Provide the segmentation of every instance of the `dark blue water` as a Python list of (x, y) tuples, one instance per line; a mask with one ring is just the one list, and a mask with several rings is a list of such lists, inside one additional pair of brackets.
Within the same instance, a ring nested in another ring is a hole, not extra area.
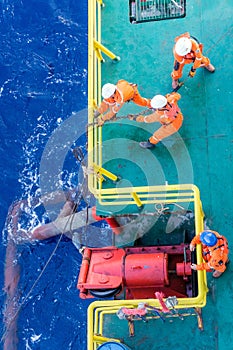
[[(0, 205), (0, 223), (3, 234), (0, 251), (2, 272), (4, 267), (7, 230), (3, 228), (7, 218), (8, 209), (13, 202), (36, 197), (40, 191), (39, 176), (39, 169), (43, 151), (54, 130), (70, 117), (73, 112), (77, 112), (87, 107), (87, 0), (2, 0), (0, 4), (0, 104), (0, 166), (1, 180)], [(86, 311), (87, 303), (79, 299), (76, 286), (81, 257), (70, 240), (63, 238), (48, 267), (31, 293), (20, 312), (18, 322), (19, 342), (18, 349), (48, 350), (61, 349), (86, 349)], [(58, 239), (54, 238), (44, 242), (20, 245), (18, 249), (18, 257), (21, 267), (21, 275), (19, 286), (22, 300), (29, 291), (53, 250)], [(31, 217), (30, 226), (50, 220), (40, 208), (37, 217)], [(73, 159), (68, 166), (74, 170), (77, 165)], [(1, 291), (1, 306), (4, 302), (4, 293)], [(1, 285), (3, 285), (3, 277), (1, 272)], [(25, 218), (25, 229), (28, 226)], [(61, 175), (61, 182), (65, 179)]]

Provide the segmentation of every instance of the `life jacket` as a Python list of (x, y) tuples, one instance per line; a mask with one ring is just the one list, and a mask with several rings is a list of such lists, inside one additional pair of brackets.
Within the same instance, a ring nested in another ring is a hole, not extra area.
[(119, 80), (116, 86), (117, 86), (117, 90), (121, 96), (122, 100), (123, 101), (115, 101), (118, 102), (127, 102), (131, 100), (134, 96), (135, 93), (137, 89), (137, 85), (132, 83), (130, 83), (124, 80)]
[[(206, 246), (203, 245), (203, 256), (205, 260), (209, 261), (213, 255), (217, 255), (215, 253), (221, 258), (224, 254), (228, 254), (228, 244), (227, 240), (223, 237), (219, 235), (219, 237), (217, 236), (218, 241), (217, 241), (216, 245), (212, 247)], [(215, 234), (216, 236), (216, 233)]]
[(163, 113), (160, 118), (162, 124), (167, 125), (171, 123), (175, 120), (177, 116), (180, 112), (180, 109), (176, 103), (171, 103), (169, 101), (165, 107), (160, 109), (160, 111), (163, 111)]

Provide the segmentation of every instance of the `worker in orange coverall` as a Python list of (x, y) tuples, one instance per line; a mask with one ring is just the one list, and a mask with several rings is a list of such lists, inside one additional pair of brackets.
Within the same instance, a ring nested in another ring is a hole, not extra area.
[(119, 80), (116, 85), (109, 83), (103, 85), (102, 90), (102, 94), (103, 100), (98, 109), (94, 113), (94, 118), (98, 117), (98, 125), (102, 125), (107, 120), (109, 120), (115, 116), (119, 111), (126, 101), (127, 102), (132, 101), (136, 104), (141, 106), (150, 107), (150, 99), (145, 98), (141, 97), (139, 93), (137, 88), (137, 84), (130, 83), (124, 80)]
[(203, 45), (197, 39), (193, 37), (187, 32), (175, 38), (175, 44), (173, 50), (174, 57), (175, 61), (174, 62), (174, 66), (173, 70), (171, 74), (172, 78), (172, 86), (174, 90), (179, 84), (179, 80), (182, 76), (182, 72), (184, 65), (188, 64), (193, 63), (193, 64), (189, 73), (189, 77), (194, 77), (197, 68), (201, 67), (205, 68), (212, 73), (215, 71), (215, 67), (211, 64), (209, 58), (202, 55)]
[(150, 137), (148, 141), (144, 142), (140, 142), (140, 146), (143, 148), (153, 148), (159, 142), (163, 139), (173, 134), (178, 131), (182, 124), (183, 120), (183, 116), (176, 102), (182, 97), (177, 92), (173, 92), (165, 96), (161, 95), (157, 95), (152, 98), (151, 103), (151, 107), (155, 110), (152, 114), (145, 116), (140, 115), (140, 116), (136, 118), (136, 122), (143, 122), (148, 123), (159, 122), (163, 125), (159, 129), (155, 131), (153, 135)]
[(222, 275), (222, 273), (226, 270), (226, 266), (229, 261), (228, 256), (229, 251), (228, 248), (228, 243), (225, 237), (215, 231), (209, 230), (208, 231), (204, 231), (200, 234), (194, 237), (190, 244), (190, 251), (194, 251), (196, 244), (202, 243), (203, 251), (203, 256), (204, 262), (198, 265), (194, 264), (191, 264), (191, 268), (194, 270), (205, 270), (210, 271), (214, 270), (213, 275), (216, 278)]

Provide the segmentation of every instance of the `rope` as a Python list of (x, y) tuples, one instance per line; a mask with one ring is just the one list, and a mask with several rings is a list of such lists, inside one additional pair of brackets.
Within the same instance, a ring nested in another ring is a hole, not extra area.
[(216, 45), (217, 47), (217, 43), (218, 45), (221, 40), (222, 42), (222, 38), (223, 40), (228, 34), (229, 33), (232, 31), (233, 27), (229, 27), (231, 28), (229, 29), (224, 33), (223, 33), (219, 39), (218, 38), (217, 42), (212, 45), (206, 52), (207, 53), (209, 53)]

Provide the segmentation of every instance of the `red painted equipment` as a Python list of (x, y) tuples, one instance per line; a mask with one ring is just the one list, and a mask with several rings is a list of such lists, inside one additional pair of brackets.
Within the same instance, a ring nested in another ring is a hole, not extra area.
[(105, 220), (110, 226), (114, 234), (120, 234), (121, 232), (120, 226), (119, 224), (114, 217), (108, 217), (98, 216), (96, 213), (96, 207), (93, 207), (92, 210), (92, 215), (95, 220), (100, 221)]
[(178, 276), (184, 276), (182, 277), (187, 278), (187, 276), (191, 276), (192, 272), (191, 266), (190, 263), (182, 262), (181, 263), (177, 263), (176, 266), (176, 272)]
[[(123, 292), (126, 299), (131, 299), (154, 298), (155, 291), (163, 292), (165, 296), (174, 295), (181, 297), (187, 297), (186, 292), (186, 284), (190, 270), (190, 263), (183, 263), (184, 257), (183, 253), (184, 249), (184, 245), (178, 246), (142, 247), (128, 247), (123, 249), (114, 247), (100, 248), (86, 248), (84, 251), (83, 260), (79, 276), (77, 288), (80, 290), (80, 298), (87, 298), (94, 297), (103, 298), (118, 295), (120, 298), (120, 293)], [(190, 251), (186, 257), (190, 262)]]

